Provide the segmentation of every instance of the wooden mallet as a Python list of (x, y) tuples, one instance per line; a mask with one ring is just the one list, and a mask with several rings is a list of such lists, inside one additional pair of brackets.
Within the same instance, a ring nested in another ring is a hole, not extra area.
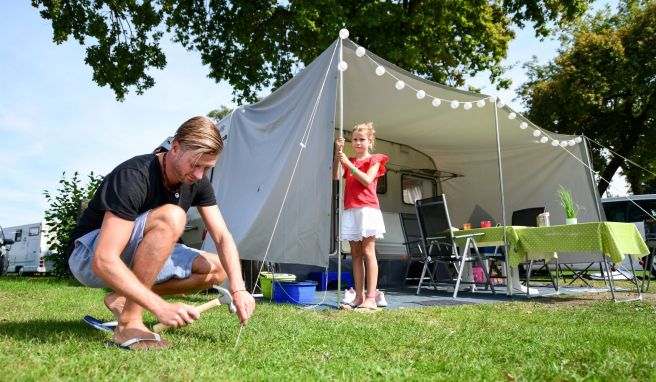
[[(224, 288), (215, 286), (214, 288), (217, 289), (222, 296), (220, 297), (198, 306), (196, 308), (199, 314), (204, 312), (212, 308), (219, 306), (223, 304), (227, 305), (229, 312), (234, 313), (237, 311), (232, 301), (232, 297), (229, 291)], [(153, 328), (154, 333), (158, 333), (171, 327), (162, 323), (157, 323)]]

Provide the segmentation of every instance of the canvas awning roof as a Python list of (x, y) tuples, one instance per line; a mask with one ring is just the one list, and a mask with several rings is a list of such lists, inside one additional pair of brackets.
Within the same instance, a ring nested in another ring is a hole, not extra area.
[[(412, 147), (430, 156), (439, 170), (462, 175), (442, 182), (443, 191), (447, 196), (454, 225), (483, 220), (503, 221), (496, 119), (498, 126), (507, 223), (513, 210), (544, 205), (551, 214), (551, 224), (562, 224), (565, 218), (556, 193), (559, 184), (568, 187), (582, 210), (579, 221), (600, 221), (599, 203), (584, 143), (563, 147), (540, 142), (532, 133), (537, 127), (519, 115), (514, 119), (507, 118), (513, 112), (509, 107), (495, 108), (487, 96), (443, 86), (417, 77), (368, 52), (362, 58), (356, 55), (357, 45), (349, 40), (337, 40), (314, 61), (287, 83), (257, 104), (240, 107), (221, 123), (220, 127), (229, 133), (228, 143), (216, 169), (214, 183), (219, 203), (243, 258), (258, 260), (267, 252), (267, 261), (327, 265), (330, 242), (330, 213), (332, 152), (335, 128), (340, 125), (341, 95), (343, 91), (343, 125), (346, 130), (361, 122), (374, 121), (377, 138)], [(340, 73), (337, 68), (340, 52), (348, 67), (343, 73), (343, 90), (339, 86)], [(570, 141), (576, 137), (543, 132), (553, 139)], [(394, 83), (401, 79), (407, 86), (398, 91)], [(438, 108), (430, 102), (436, 97), (444, 100)], [(379, 64), (387, 72), (380, 77), (375, 70)], [(426, 98), (418, 99), (416, 90), (424, 90)], [(462, 102), (474, 102), (471, 109), (465, 110)], [(461, 102), (456, 110), (448, 103), (453, 100)], [(479, 108), (475, 102), (485, 98), (485, 105)], [(525, 129), (518, 128), (523, 120), (530, 126)]]

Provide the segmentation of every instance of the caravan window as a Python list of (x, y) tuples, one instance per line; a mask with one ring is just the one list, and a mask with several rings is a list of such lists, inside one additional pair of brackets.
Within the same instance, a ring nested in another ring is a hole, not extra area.
[(22, 229), (17, 229), (15, 232), (15, 234), (14, 241), (17, 242), (21, 241), (22, 237)]
[(385, 194), (387, 191), (387, 174), (385, 174), (378, 178), (377, 182), (377, 186), (376, 193), (379, 194)]
[(640, 207), (636, 206), (632, 201), (624, 200), (609, 202), (603, 202), (603, 206), (607, 221), (620, 222), (639, 222), (648, 219), (652, 219), (652, 216), (656, 217), (656, 199), (645, 199), (641, 200), (634, 200)]
[(627, 222), (626, 217), (626, 203), (628, 202), (622, 201), (617, 202), (613, 202), (603, 203), (604, 213), (605, 211), (607, 221), (618, 222)]
[(40, 232), (40, 227), (36, 226), (34, 227), (30, 227), (29, 230), (29, 236), (38, 236)]
[(653, 219), (654, 216), (656, 216), (656, 200), (639, 200), (637, 202), (640, 208), (631, 202), (627, 202), (628, 206), (627, 214), (628, 222), (636, 222), (643, 221), (647, 219)]
[(415, 201), (418, 200), (435, 196), (437, 191), (437, 185), (434, 178), (424, 177), (415, 175), (403, 174), (401, 179), (402, 187), (403, 203), (406, 204), (414, 205)]

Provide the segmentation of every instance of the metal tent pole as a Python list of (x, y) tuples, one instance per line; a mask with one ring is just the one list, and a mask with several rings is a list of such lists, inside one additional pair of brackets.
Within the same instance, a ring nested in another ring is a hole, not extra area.
[(496, 137), (499, 175), (501, 199), (502, 219), (504, 229), (503, 230), (503, 240), (504, 244), (505, 260), (507, 291), (507, 295), (512, 296), (512, 275), (508, 260), (509, 260), (507, 238), (507, 232), (505, 200), (504, 189), (502, 161), (501, 156), (500, 139), (497, 104), (499, 98), (495, 98), (494, 105), (493, 104), (495, 123)]
[[(338, 308), (341, 300), (341, 257), (341, 217), (343, 213), (343, 198), (344, 198), (342, 190), (343, 182), (343, 178), (341, 175), (341, 169), (338, 169), (338, 189), (337, 191), (339, 196), (338, 205), (337, 228), (336, 237), (337, 235), (337, 283), (337, 306)], [(339, 70), (339, 110), (340, 114), (339, 127), (339, 134), (340, 138), (344, 136), (343, 131), (344, 114), (343, 87), (343, 71)], [(343, 58), (343, 46), (342, 39), (339, 37), (339, 62), (342, 62)], [(340, 163), (336, 164), (341, 167)]]
[(586, 157), (587, 163), (587, 167), (589, 170), (591, 185), (594, 189), (593, 193), (595, 197), (595, 206), (597, 211), (598, 221), (602, 221), (601, 207), (601, 203), (600, 196), (596, 187), (597, 182), (594, 177), (593, 167), (590, 155), (588, 141), (587, 137), (583, 136), (583, 144), (584, 150)]

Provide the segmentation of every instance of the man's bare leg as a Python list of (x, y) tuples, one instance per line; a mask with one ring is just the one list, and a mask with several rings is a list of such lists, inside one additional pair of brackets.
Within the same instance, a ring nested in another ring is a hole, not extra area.
[(125, 303), (125, 297), (121, 296), (114, 292), (109, 292), (104, 298), (104, 303), (107, 308), (111, 311), (117, 321), (120, 315), (123, 310)]
[[(192, 273), (190, 277), (186, 279), (172, 279), (163, 283), (153, 286), (152, 290), (161, 296), (172, 295), (179, 293), (195, 292), (211, 288), (214, 285), (221, 285), (227, 278), (225, 271), (221, 265), (217, 255), (204, 252), (196, 258), (192, 264)], [(113, 314), (117, 321), (124, 308), (126, 298), (113, 292), (111, 292), (105, 296), (104, 301), (105, 305)]]
[(179, 293), (196, 292), (202, 290), (208, 289), (214, 285), (220, 285), (227, 279), (227, 275), (221, 264), (217, 255), (204, 252), (195, 258), (192, 264), (192, 273), (190, 277), (185, 279), (172, 279), (154, 286), (152, 290), (159, 295), (171, 295)]
[[(168, 204), (151, 211), (147, 217), (142, 240), (138, 247), (133, 260), (132, 271), (139, 280), (148, 288), (152, 287), (157, 276), (168, 258), (175, 243), (183, 231), (186, 218), (184, 211), (179, 207)], [(133, 338), (154, 338), (154, 334), (144, 325), (141, 306), (129, 299), (125, 299), (125, 304), (118, 317), (118, 325), (114, 333), (113, 341), (118, 344)], [(131, 347), (135, 349), (159, 349), (171, 347), (169, 343), (164, 342), (145, 341), (136, 343)], [(110, 310), (119, 308), (121, 297), (117, 297), (109, 305)]]

